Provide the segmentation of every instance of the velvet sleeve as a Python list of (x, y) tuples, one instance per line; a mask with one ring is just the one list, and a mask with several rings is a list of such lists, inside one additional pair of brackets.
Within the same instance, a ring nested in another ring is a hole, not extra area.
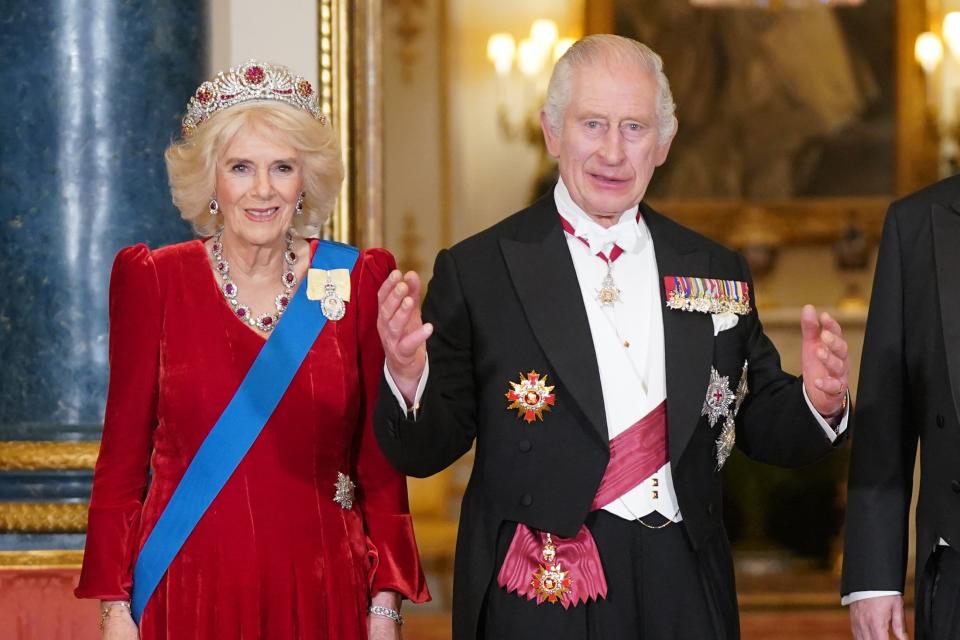
[(372, 565), (370, 575), (370, 595), (386, 590), (394, 591), (415, 602), (425, 602), (430, 598), (420, 562), (409, 511), (405, 477), (390, 465), (376, 443), (372, 423), (384, 362), (384, 355), (376, 324), (378, 313), (378, 289), (395, 266), (394, 258), (385, 249), (366, 250), (359, 259), (358, 334), (362, 393), (361, 414), (362, 424), (358, 439), (356, 458), (356, 471), (360, 507), (364, 519)]
[(94, 472), (84, 559), (78, 587), (74, 590), (77, 597), (110, 600), (125, 600), (130, 598), (133, 564), (137, 549), (141, 510), (147, 484), (153, 432), (157, 419), (158, 379), (162, 313), (161, 296), (157, 273), (150, 251), (144, 244), (120, 250), (115, 260), (110, 282), (109, 311), (109, 384), (100, 449)]

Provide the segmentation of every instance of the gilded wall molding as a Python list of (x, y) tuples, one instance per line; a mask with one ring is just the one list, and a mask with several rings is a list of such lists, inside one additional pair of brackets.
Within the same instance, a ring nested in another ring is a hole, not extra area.
[(93, 469), (99, 450), (99, 443), (95, 442), (14, 441), (1, 441), (0, 446), (0, 471), (65, 470), (84, 470)]
[(0, 502), (0, 533), (81, 533), (86, 532), (88, 503), (44, 503)]
[(0, 569), (8, 570), (27, 569), (35, 570), (50, 569), (79, 569), (82, 563), (83, 551), (79, 550), (30, 550), (28, 551), (0, 551)]
[(324, 233), (325, 237), (365, 247), (383, 245), (382, 214), (382, 116), (380, 43), (381, 39), (381, 0), (318, 0), (320, 92), (321, 105), (330, 116), (339, 133), (346, 172), (341, 193)]
[(393, 26), (392, 30), (400, 42), (398, 56), (401, 62), (401, 74), (403, 81), (410, 84), (413, 80), (413, 68), (418, 57), (417, 40), (424, 29), (418, 15), (426, 10), (425, 0), (388, 0), (387, 6), (395, 7), (399, 14)]
[(341, 192), (327, 225), (325, 236), (341, 242), (349, 243), (353, 241), (354, 230), (350, 214), (352, 207), (352, 151), (350, 143), (350, 109), (345, 107), (341, 96), (350, 94), (349, 74), (344, 73), (343, 63), (349, 45), (347, 6), (346, 0), (318, 0), (319, 95), (321, 110), (329, 115), (338, 132), (346, 172)]
[(843, 197), (816, 199), (793, 199), (771, 202), (756, 202), (737, 200), (707, 199), (703, 200), (662, 200), (650, 202), (653, 207), (670, 218), (719, 242), (738, 248), (753, 244), (752, 237), (774, 238), (776, 246), (833, 243), (853, 224), (873, 242), (879, 239), (889, 198), (885, 196), (873, 197)]

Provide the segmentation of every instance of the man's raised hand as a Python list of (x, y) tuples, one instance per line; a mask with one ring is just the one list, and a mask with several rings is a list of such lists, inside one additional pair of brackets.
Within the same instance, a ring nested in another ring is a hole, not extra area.
[(433, 331), (432, 324), (422, 322), (419, 306), (420, 294), (420, 279), (413, 270), (404, 274), (395, 269), (389, 275), (380, 288), (378, 294), (379, 312), (377, 326), (385, 354), (387, 368), (394, 382), (407, 402), (408, 407), (412, 405), (417, 387), (424, 371), (426, 360), (426, 341)]
[(802, 352), (801, 357), (802, 373), (806, 392), (811, 403), (824, 418), (837, 417), (843, 410), (848, 387), (848, 346), (843, 338), (840, 325), (828, 313), (822, 313), (818, 316), (815, 307), (806, 304), (801, 313)]

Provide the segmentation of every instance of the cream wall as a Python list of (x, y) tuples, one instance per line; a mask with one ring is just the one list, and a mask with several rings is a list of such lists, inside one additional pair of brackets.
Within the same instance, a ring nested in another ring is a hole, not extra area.
[(539, 160), (539, 150), (523, 142), (508, 140), (497, 126), (497, 79), (486, 57), (486, 42), (493, 32), (508, 31), (518, 39), (525, 37), (534, 18), (546, 17), (557, 21), (562, 36), (580, 34), (583, 0), (483, 0), (420, 0), (384, 0), (382, 50), (384, 79), (385, 243), (397, 256), (401, 266), (415, 269), (428, 280), (437, 251), (489, 226), (527, 204)]
[(395, 254), (402, 270), (417, 270), (425, 280), (429, 279), (435, 254), (449, 242), (449, 141), (444, 134), (448, 112), (445, 100), (446, 79), (443, 70), (448, 62), (444, 57), (445, 18), (443, 0), (423, 0), (418, 3), (384, 0), (382, 29), (384, 193), (384, 245)]
[(317, 2), (310, 0), (274, 0), (269, 3), (256, 0), (209, 0), (210, 38), (210, 76), (251, 58), (284, 64), (316, 85), (319, 75)]
[(544, 17), (556, 20), (561, 35), (579, 35), (582, 29), (582, 0), (484, 0), (449, 0), (450, 64), (450, 102), (452, 135), (452, 203), (453, 207), (452, 240), (458, 240), (484, 229), (527, 204), (538, 164), (539, 151), (523, 142), (506, 140), (496, 123), (496, 76), (486, 56), (486, 41), (493, 32), (508, 31), (518, 40), (528, 35), (530, 24), (537, 18)]

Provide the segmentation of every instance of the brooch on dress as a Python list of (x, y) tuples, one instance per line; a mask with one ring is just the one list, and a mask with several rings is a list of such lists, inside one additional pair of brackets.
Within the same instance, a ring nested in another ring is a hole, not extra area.
[(751, 313), (749, 286), (747, 282), (742, 281), (714, 279), (684, 276), (665, 276), (664, 281), (666, 296), (666, 306), (673, 310), (716, 314), (725, 313), (733, 313), (739, 315), (747, 315)]
[(354, 491), (356, 486), (346, 474), (338, 471), (337, 478), (335, 485), (335, 493), (333, 501), (339, 504), (341, 508), (351, 510), (355, 499)]
[(512, 388), (504, 396), (512, 402), (507, 406), (508, 410), (517, 409), (518, 417), (522, 417), (527, 423), (531, 423), (536, 419), (543, 420), (543, 412), (548, 411), (555, 403), (555, 396), (552, 392), (555, 387), (546, 384), (547, 375), (540, 376), (536, 371), (531, 371), (525, 378), (521, 372), (519, 383), (509, 382)]
[(749, 392), (747, 380), (748, 363), (745, 359), (742, 369), (740, 378), (735, 391), (730, 388), (728, 376), (722, 376), (711, 366), (710, 379), (701, 415), (706, 416), (711, 427), (715, 427), (718, 421), (723, 420), (720, 433), (716, 441), (716, 450), (717, 470), (721, 469), (730, 455), (735, 444), (736, 435), (735, 430), (735, 419), (746, 396)]

